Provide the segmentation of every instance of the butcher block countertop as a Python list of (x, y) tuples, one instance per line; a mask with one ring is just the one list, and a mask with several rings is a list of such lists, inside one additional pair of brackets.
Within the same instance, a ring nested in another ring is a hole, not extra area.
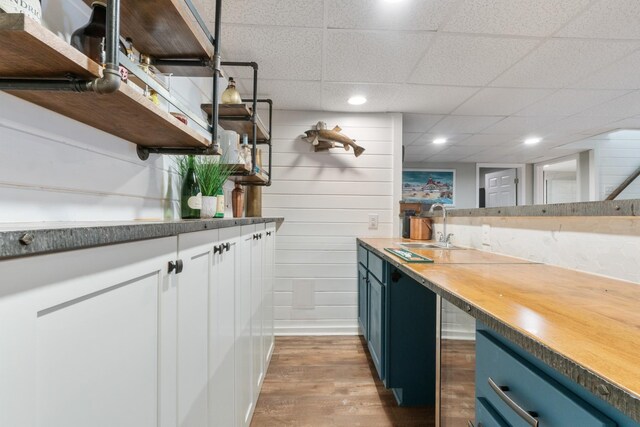
[(614, 406), (633, 419), (640, 422), (640, 285), (576, 271), (471, 249), (454, 250), (408, 249), (434, 260), (433, 264), (408, 263), (384, 250), (389, 247), (398, 247), (409, 240), (398, 239), (362, 238), (359, 243), (417, 281), (503, 335), (547, 364)]

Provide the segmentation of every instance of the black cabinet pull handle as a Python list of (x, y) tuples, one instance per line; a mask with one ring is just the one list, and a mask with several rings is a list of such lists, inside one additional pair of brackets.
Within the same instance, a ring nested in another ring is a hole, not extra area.
[(266, 232), (267, 237), (268, 236), (271, 236), (272, 232), (270, 231), (268, 232)]
[(509, 390), (509, 386), (501, 386), (497, 385), (493, 379), (489, 376), (488, 381), (489, 385), (498, 396), (504, 402), (518, 415), (529, 425), (533, 427), (538, 427), (539, 423), (538, 418), (537, 420), (538, 415), (536, 412), (528, 411), (524, 409), (514, 401), (511, 397), (506, 394)]
[(169, 274), (175, 271), (175, 274), (179, 274), (183, 271), (184, 265), (182, 260), (180, 259), (179, 259), (175, 261), (170, 261), (168, 264), (168, 272)]
[(218, 246), (214, 246), (214, 254), (222, 253), (223, 245), (216, 245)]
[(402, 277), (401, 273), (397, 270), (394, 270), (392, 274), (391, 273), (391, 278), (393, 283), (397, 283), (401, 278)]
[(231, 244), (227, 243), (221, 246), (225, 247), (224, 248), (224, 250), (228, 252), (230, 249), (230, 245)]

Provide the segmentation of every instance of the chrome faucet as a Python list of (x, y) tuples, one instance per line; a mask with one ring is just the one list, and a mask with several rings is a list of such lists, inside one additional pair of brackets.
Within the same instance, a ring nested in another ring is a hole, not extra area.
[(440, 203), (434, 203), (429, 210), (430, 214), (434, 212), (435, 208), (440, 208), (443, 213), (443, 232), (437, 232), (437, 241), (445, 247), (449, 247), (453, 234), (447, 234), (447, 210), (445, 205)]

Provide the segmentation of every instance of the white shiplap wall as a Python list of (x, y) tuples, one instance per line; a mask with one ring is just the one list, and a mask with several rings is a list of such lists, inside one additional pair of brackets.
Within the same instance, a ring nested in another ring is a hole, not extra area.
[[(312, 334), (355, 333), (357, 329), (356, 236), (391, 237), (397, 229), (397, 214), (400, 186), (402, 118), (397, 114), (357, 114), (314, 112), (275, 111), (274, 126), (273, 186), (264, 190), (263, 205), (263, 216), (283, 216), (285, 221), (278, 234), (276, 259), (275, 310), (277, 334)], [(313, 153), (309, 143), (299, 139), (302, 134), (318, 121), (324, 121), (331, 128), (338, 124), (345, 133), (367, 149), (362, 156), (356, 159), (352, 152), (334, 148), (331, 152)], [(379, 229), (373, 230), (368, 229), (368, 217), (371, 213), (379, 215)]]
[[(599, 200), (603, 200), (640, 166), (640, 140), (615, 140), (600, 141), (595, 150), (595, 156), (598, 173), (599, 184), (598, 189), (600, 197)], [(640, 199), (640, 177), (630, 184), (616, 199)]]

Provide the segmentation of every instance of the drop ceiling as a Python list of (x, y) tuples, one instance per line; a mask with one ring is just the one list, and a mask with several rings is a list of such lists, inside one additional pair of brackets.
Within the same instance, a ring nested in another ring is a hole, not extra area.
[[(405, 0), (394, 2), (383, 0), (226, 0), (223, 4), (222, 52), (225, 60), (250, 60), (260, 63), (259, 95), (273, 98), (278, 109), (359, 112), (397, 112), (404, 113), (403, 140), (407, 157), (419, 162), (494, 162), (511, 163), (538, 162), (574, 153), (580, 149), (564, 145), (619, 128), (640, 127), (640, 0)], [(213, 1), (199, 0), (197, 4), (212, 27), (214, 16)], [(227, 69), (228, 74), (238, 77), (244, 92), (251, 87), (247, 70)], [(347, 104), (348, 97), (363, 94), (369, 101), (360, 107)], [(533, 135), (543, 139), (536, 146), (524, 146), (523, 140)], [(433, 146), (432, 139), (446, 136), (448, 144)]]

